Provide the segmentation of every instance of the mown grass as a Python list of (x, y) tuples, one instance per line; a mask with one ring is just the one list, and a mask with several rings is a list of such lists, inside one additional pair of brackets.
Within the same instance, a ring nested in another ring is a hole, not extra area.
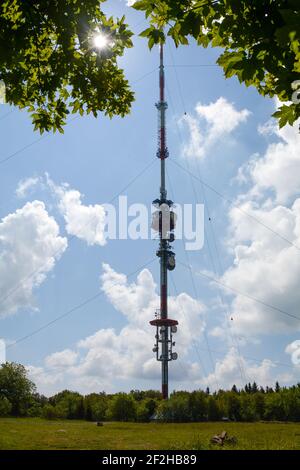
[[(0, 423), (0, 449), (46, 449), (83, 449), (122, 450), (127, 449), (136, 450), (141, 449), (152, 450), (188, 449), (197, 450), (222, 449), (248, 449), (252, 450), (265, 449), (280, 449), (284, 450), (291, 449), (300, 450), (300, 423), (194, 423), (170, 424), (150, 423), (146, 424), (132, 423), (118, 423), (114, 422), (104, 423), (104, 427), (99, 427), (94, 423), (82, 421), (70, 421), (65, 420), (51, 421), (35, 418), (1, 418)], [(215, 434), (225, 430), (231, 436), (236, 436), (237, 444), (226, 444), (223, 448), (210, 444), (210, 438)]]

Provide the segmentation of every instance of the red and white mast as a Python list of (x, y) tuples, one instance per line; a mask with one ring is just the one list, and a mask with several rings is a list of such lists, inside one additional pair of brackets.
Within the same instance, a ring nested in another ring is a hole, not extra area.
[(175, 255), (170, 244), (174, 241), (174, 233), (176, 216), (172, 210), (173, 202), (167, 199), (166, 183), (165, 178), (165, 163), (166, 159), (169, 155), (166, 142), (166, 111), (168, 106), (165, 100), (165, 79), (164, 66), (163, 45), (161, 42), (160, 47), (159, 88), (159, 102), (155, 104), (159, 115), (159, 132), (157, 156), (160, 160), (160, 170), (161, 174), (160, 189), (160, 198), (153, 201), (154, 206), (158, 209), (153, 215), (152, 228), (159, 233), (159, 248), (156, 255), (160, 258), (160, 310), (156, 312), (155, 319), (149, 322), (151, 325), (156, 326), (156, 342), (153, 349), (156, 354), (157, 360), (161, 362), (162, 368), (162, 395), (164, 399), (168, 399), (168, 362), (177, 359), (177, 353), (173, 352), (173, 335), (177, 330), (177, 321), (168, 318), (168, 270), (173, 270), (175, 267)]

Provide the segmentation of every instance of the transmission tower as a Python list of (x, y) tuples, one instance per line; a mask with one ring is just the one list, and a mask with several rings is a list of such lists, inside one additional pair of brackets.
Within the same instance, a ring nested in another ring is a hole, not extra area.
[(153, 201), (153, 205), (158, 209), (153, 213), (152, 223), (152, 227), (159, 235), (159, 248), (156, 253), (160, 260), (160, 309), (155, 312), (155, 319), (149, 323), (156, 327), (155, 344), (153, 350), (156, 354), (156, 359), (161, 362), (162, 378), (162, 397), (167, 400), (169, 394), (168, 379), (168, 365), (170, 361), (177, 359), (177, 353), (172, 351), (175, 344), (173, 341), (173, 334), (177, 332), (178, 321), (168, 318), (168, 270), (172, 271), (175, 267), (175, 254), (172, 250), (171, 244), (175, 239), (174, 231), (176, 220), (176, 215), (173, 210), (173, 202), (167, 199), (167, 194), (165, 178), (165, 162), (169, 155), (166, 140), (166, 111), (168, 106), (165, 100), (165, 79), (164, 66), (163, 45), (161, 42), (160, 50), (159, 85), (160, 94), (158, 103), (155, 105), (158, 111), (158, 121), (159, 125), (158, 134), (158, 145), (157, 156), (160, 160), (160, 198)]

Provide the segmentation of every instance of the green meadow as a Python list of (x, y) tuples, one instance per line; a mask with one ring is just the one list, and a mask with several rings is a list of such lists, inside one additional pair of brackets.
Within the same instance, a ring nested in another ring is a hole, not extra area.
[[(91, 422), (73, 420), (48, 420), (37, 418), (0, 418), (0, 449), (46, 449), (69, 449), (130, 450), (144, 449), (149, 450), (171, 450), (180, 449), (203, 450), (217, 449), (264, 450), (269, 449), (300, 450), (300, 423), (223, 423), (219, 422), (166, 424), (156, 423), (135, 423), (105, 422), (103, 426), (98, 426)], [(210, 443), (211, 437), (223, 431), (227, 431), (228, 435), (236, 437), (236, 443), (226, 444), (222, 447)]]

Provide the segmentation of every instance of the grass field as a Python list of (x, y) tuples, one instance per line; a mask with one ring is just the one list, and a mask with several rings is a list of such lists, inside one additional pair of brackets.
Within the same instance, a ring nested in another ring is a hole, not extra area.
[(237, 444), (225, 445), (224, 449), (294, 449), (300, 450), (300, 424), (286, 423), (209, 423), (165, 424), (151, 423), (147, 424), (131, 423), (104, 423), (104, 427), (99, 427), (94, 423), (82, 421), (50, 421), (33, 418), (1, 418), (0, 423), (0, 449), (98, 449), (107, 450), (128, 449), (135, 450), (139, 449), (154, 450), (190, 449), (197, 450), (214, 449), (219, 447), (210, 444), (210, 438), (215, 434), (226, 430), (229, 435), (237, 437)]

